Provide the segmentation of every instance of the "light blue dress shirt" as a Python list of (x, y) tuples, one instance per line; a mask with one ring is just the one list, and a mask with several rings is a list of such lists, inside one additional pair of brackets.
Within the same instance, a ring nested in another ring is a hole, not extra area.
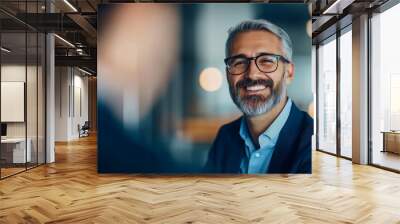
[(265, 173), (268, 169), (273, 152), (281, 130), (285, 124), (289, 116), (292, 103), (291, 99), (289, 97), (285, 106), (281, 112), (268, 128), (268, 129), (259, 136), (258, 141), (261, 148), (257, 149), (253, 142), (247, 126), (246, 119), (243, 117), (241, 121), (240, 132), (240, 137), (244, 140), (245, 144), (245, 151), (246, 157), (242, 158), (240, 169), (242, 173), (254, 174), (259, 173)]

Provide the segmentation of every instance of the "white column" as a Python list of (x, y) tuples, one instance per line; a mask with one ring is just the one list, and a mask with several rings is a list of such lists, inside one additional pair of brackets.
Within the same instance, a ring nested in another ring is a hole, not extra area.
[(352, 161), (358, 164), (368, 164), (368, 88), (368, 15), (362, 15), (354, 19), (353, 18), (352, 29), (352, 69), (353, 76), (352, 83), (352, 93), (353, 97), (352, 104)]
[(47, 116), (46, 119), (46, 163), (51, 163), (55, 161), (55, 148), (54, 144), (55, 124), (55, 51), (54, 34), (47, 34), (46, 39), (46, 50), (47, 48), (46, 57), (47, 62), (46, 73), (46, 104), (47, 104), (46, 113)]
[[(54, 34), (50, 33), (46, 35), (46, 163), (50, 163), (55, 162), (55, 147), (54, 143), (55, 127), (55, 45)], [(54, 6), (50, 1), (46, 1), (47, 12), (54, 12)]]

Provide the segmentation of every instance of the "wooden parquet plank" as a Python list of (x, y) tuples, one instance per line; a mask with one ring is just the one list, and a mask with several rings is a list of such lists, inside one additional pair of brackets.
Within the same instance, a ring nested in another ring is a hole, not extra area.
[(96, 137), (92, 136), (78, 141), (56, 144), (56, 163), (42, 166), (0, 181), (0, 223), (174, 223), (325, 223), (400, 223), (400, 175), (372, 167), (352, 164), (351, 162), (318, 152), (313, 152), (313, 175), (308, 175), (228, 176), (224, 175), (210, 176), (171, 176), (112, 174), (97, 174), (96, 165)]

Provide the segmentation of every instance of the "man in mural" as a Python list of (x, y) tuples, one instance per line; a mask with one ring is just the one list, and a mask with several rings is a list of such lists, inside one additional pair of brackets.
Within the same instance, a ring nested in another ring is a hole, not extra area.
[(243, 113), (242, 117), (221, 127), (209, 153), (205, 172), (226, 173), (311, 173), (311, 140), (313, 132), (313, 120), (304, 112), (299, 110), (287, 95), (287, 85), (294, 79), (294, 65), (292, 59), (292, 44), (289, 35), (281, 28), (265, 20), (249, 20), (241, 23), (231, 28), (226, 43), (226, 56), (225, 60), (227, 77), (231, 96), (234, 102)]

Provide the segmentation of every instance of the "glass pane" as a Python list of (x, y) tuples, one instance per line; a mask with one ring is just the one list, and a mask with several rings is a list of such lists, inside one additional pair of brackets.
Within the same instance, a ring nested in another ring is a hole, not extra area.
[(27, 83), (26, 81), (27, 91), (26, 99), (27, 107), (27, 137), (28, 149), (30, 148), (30, 158), (27, 164), (28, 168), (33, 167), (37, 165), (37, 160), (38, 156), (37, 151), (37, 134), (38, 130), (37, 121), (37, 95), (38, 91), (37, 86), (37, 82), (38, 66), (37, 68), (38, 60), (38, 48), (37, 50), (38, 42), (38, 37), (36, 31), (27, 33), (28, 42), (27, 69)]
[(335, 39), (323, 45), (318, 48), (318, 63), (319, 67), (318, 72), (318, 119), (318, 126), (319, 131), (318, 136), (318, 149), (332, 153), (336, 153), (336, 39)]
[(400, 19), (400, 5), (397, 5), (392, 8), (384, 12), (373, 17), (372, 22), (372, 68), (371, 86), (372, 90), (371, 109), (371, 119), (372, 123), (371, 127), (372, 139), (372, 163), (393, 169), (400, 170), (400, 105), (398, 96), (400, 95), (400, 68), (398, 65), (398, 52), (400, 52), (400, 45), (397, 43), (400, 37), (400, 33), (392, 27), (397, 27), (397, 24)]
[(25, 102), (26, 80), (26, 32), (5, 32), (1, 34), (1, 44), (2, 48), (7, 50), (1, 50), (1, 121), (2, 125), (1, 154), (1, 171), (2, 177), (8, 176), (21, 171), (25, 170), (26, 160), (30, 161), (32, 151), (26, 150), (26, 137)]
[(352, 156), (352, 34), (351, 30), (340, 37), (340, 66), (341, 70), (340, 85), (340, 109), (341, 131), (341, 145), (340, 149), (343, 156), (351, 158)]
[(45, 50), (45, 35), (39, 32), (38, 39), (39, 37), (38, 48), (38, 57), (39, 61), (38, 66), (38, 75), (37, 79), (38, 83), (38, 140), (38, 163), (41, 164), (45, 163), (45, 61), (46, 57)]

